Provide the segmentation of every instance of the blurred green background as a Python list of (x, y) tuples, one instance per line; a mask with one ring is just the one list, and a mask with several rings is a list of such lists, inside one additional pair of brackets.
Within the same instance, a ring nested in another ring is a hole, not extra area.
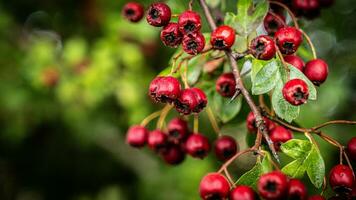
[[(174, 51), (163, 46), (159, 39), (159, 29), (151, 27), (143, 20), (137, 24), (130, 24), (121, 17), (121, 9), (127, 0), (74, 0), (18, 0), (16, 1), (1, 1), (0, 8), (0, 200), (54, 200), (58, 199), (89, 200), (189, 200), (198, 199), (198, 187), (201, 177), (208, 172), (217, 170), (220, 164), (213, 155), (202, 161), (189, 158), (182, 164), (175, 167), (167, 166), (150, 151), (133, 149), (124, 144), (125, 132), (130, 125), (138, 123), (148, 114), (160, 108), (160, 105), (154, 105), (147, 96), (147, 87), (151, 79), (161, 70), (167, 67), (170, 57)], [(339, 0), (332, 8), (323, 10), (319, 19), (301, 22), (315, 43), (319, 56), (327, 60), (330, 67), (330, 75), (326, 83), (318, 89), (319, 99), (303, 107), (298, 123), (307, 127), (332, 119), (343, 119), (356, 120), (356, 4), (351, 0)], [(242, 149), (246, 146), (244, 137), (246, 133), (244, 119), (249, 111), (244, 102), (242, 111), (231, 123), (223, 127), (223, 132), (237, 137)], [(355, 127), (347, 126), (325, 128), (325, 132), (345, 144), (349, 138), (356, 135)], [(338, 153), (336, 149), (318, 139), (328, 169), (338, 161)], [(236, 162), (232, 169), (233, 174), (237, 176), (252, 166), (252, 159), (244, 157)], [(176, 13), (184, 10), (187, 4), (186, 0), (177, 1), (171, 0), (167, 2)], [(213, 139), (214, 135), (204, 115), (201, 121), (202, 132)], [(310, 194), (319, 192), (309, 185)], [(143, 5), (148, 6), (151, 1), (143, 0)], [(309, 184), (308, 178), (304, 182)]]

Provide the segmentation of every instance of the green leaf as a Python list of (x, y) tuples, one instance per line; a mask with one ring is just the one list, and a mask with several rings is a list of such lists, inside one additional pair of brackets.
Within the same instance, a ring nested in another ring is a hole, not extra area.
[(287, 142), (282, 144), (281, 146), (281, 150), (287, 155), (295, 159), (301, 158), (305, 156), (306, 152), (310, 151), (310, 150), (312, 146), (310, 142), (306, 140), (294, 139), (292, 139)]
[(303, 160), (299, 159), (297, 160), (295, 160), (288, 164), (284, 167), (282, 168), (282, 172), (287, 175), (294, 178), (302, 178), (304, 175), (306, 170), (306, 166), (304, 165), (303, 164)]
[[(253, 61), (257, 65), (253, 65), (253, 69), (256, 67), (256, 68), (260, 68), (262, 64), (262, 68), (253, 70), (253, 72), (254, 73), (256, 73), (251, 76), (252, 84), (252, 93), (255, 95), (263, 94), (268, 92), (274, 88), (276, 84), (280, 79), (279, 67), (277, 61), (273, 60), (267, 62), (259, 61)], [(257, 62), (259, 63), (261, 64), (257, 64)]]
[(240, 97), (230, 102), (230, 98), (227, 98), (223, 97), (218, 93), (214, 91), (213, 100), (213, 109), (220, 120), (224, 123), (226, 123), (233, 119), (239, 112), (241, 109), (242, 102), (242, 98)]
[(309, 91), (309, 97), (308, 99), (312, 100), (316, 100), (317, 98), (317, 91), (313, 83), (299, 70), (292, 65), (289, 65), (290, 73), (290, 79), (296, 79), (296, 78), (304, 80), (307, 83)]
[(315, 187), (319, 188), (321, 187), (323, 183), (323, 179), (325, 175), (325, 164), (323, 159), (319, 151), (316, 146), (313, 146), (312, 150), (308, 158), (308, 161), (306, 161), (310, 164), (307, 167), (307, 174), (309, 178)]

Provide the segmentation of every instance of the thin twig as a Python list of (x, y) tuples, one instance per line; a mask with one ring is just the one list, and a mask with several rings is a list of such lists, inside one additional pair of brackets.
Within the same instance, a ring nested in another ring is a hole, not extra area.
[(158, 117), (159, 117), (162, 111), (163, 110), (158, 110), (160, 111), (157, 111), (151, 114), (144, 119), (142, 121), (140, 125), (145, 127), (149, 122)]
[(291, 17), (293, 21), (294, 25), (297, 29), (299, 29), (299, 25), (295, 16), (293, 13), (287, 6), (280, 2), (274, 1), (268, 1), (272, 4), (274, 4), (279, 6), (285, 9)]
[(306, 39), (311, 49), (313, 56), (314, 59), (317, 59), (317, 55), (316, 52), (315, 47), (310, 38), (301, 28), (300, 30)]

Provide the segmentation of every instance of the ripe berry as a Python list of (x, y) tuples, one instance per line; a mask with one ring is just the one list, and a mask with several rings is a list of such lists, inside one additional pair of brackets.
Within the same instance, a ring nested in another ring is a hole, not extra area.
[(159, 102), (166, 103), (166, 102), (170, 103), (174, 101), (180, 95), (181, 87), (179, 81), (175, 78), (171, 76), (162, 77), (160, 76), (154, 79), (150, 84), (149, 89), (149, 93), (151, 97), (155, 102)]
[(235, 41), (235, 30), (229, 26), (223, 25), (217, 28), (212, 32), (211, 37), (210, 43), (214, 49), (221, 49), (219, 50), (227, 49), (231, 48)]
[(236, 90), (236, 82), (233, 73), (223, 73), (225, 74), (220, 75), (216, 82), (216, 90), (221, 96), (226, 97), (231, 97), (235, 94)]
[(298, 69), (303, 72), (305, 64), (303, 60), (299, 57), (295, 55), (288, 55), (284, 56), (284, 61), (292, 65)]
[(195, 55), (199, 53), (204, 50), (205, 44), (205, 39), (203, 35), (199, 32), (196, 33), (191, 35), (185, 35), (182, 42), (183, 50), (187, 53), (193, 55)]
[(236, 154), (238, 150), (238, 146), (235, 139), (234, 138), (230, 136), (225, 135), (220, 137), (215, 141), (214, 146), (214, 150), (215, 154), (219, 160), (224, 161), (228, 160), (229, 159)]
[(204, 92), (201, 90), (197, 88), (188, 88), (182, 91), (180, 96), (175, 102), (175, 107), (178, 112), (187, 115), (191, 113), (191, 112), (198, 113), (207, 105), (207, 98)]
[(122, 10), (122, 15), (127, 19), (132, 22), (137, 22), (141, 20), (144, 14), (144, 10), (143, 6), (139, 3), (135, 2), (127, 2), (129, 3), (125, 4)]
[(267, 200), (276, 200), (283, 199), (287, 193), (288, 191), (288, 180), (286, 176), (282, 173), (278, 171), (274, 171), (263, 175), (259, 178), (257, 185), (257, 186), (260, 196)]
[(229, 197), (230, 197), (229, 200), (258, 200), (259, 198), (253, 189), (247, 186), (238, 186), (232, 190), (231, 191)]
[(168, 138), (169, 142), (171, 142), (175, 144), (178, 144), (182, 142), (187, 138), (190, 133), (187, 122), (186, 121), (179, 118), (173, 118), (168, 124), (168, 133), (169, 137)]
[(343, 194), (346, 193), (350, 193), (355, 182), (354, 177), (352, 171), (348, 166), (339, 164), (339, 165), (334, 166), (331, 170), (329, 176), (329, 182), (333, 190), (337, 193)]
[(185, 154), (181, 149), (179, 146), (174, 145), (170, 145), (164, 150), (166, 151), (162, 151), (160, 155), (167, 164), (173, 165), (177, 165), (183, 162), (185, 158)]
[(185, 35), (190, 35), (199, 32), (201, 28), (201, 20), (200, 16), (197, 12), (191, 11), (188, 10), (179, 15), (178, 19), (178, 23), (180, 31)]
[(300, 79), (291, 79), (293, 80), (289, 80), (284, 86), (282, 90), (283, 96), (286, 101), (295, 106), (297, 106), (303, 104), (307, 102), (309, 96), (309, 92), (307, 84), (302, 80)]
[(269, 60), (273, 58), (275, 56), (276, 52), (276, 48), (273, 39), (266, 35), (261, 35), (252, 40), (250, 44), (249, 49), (252, 55), (256, 58), (262, 60)]
[(307, 199), (310, 200), (326, 200), (323, 196), (319, 195), (314, 195), (312, 196), (311, 196)]
[(200, 196), (203, 200), (223, 200), (227, 198), (229, 193), (230, 187), (229, 183), (226, 178), (222, 175), (218, 173), (209, 173), (201, 180), (199, 188)]
[(305, 186), (300, 180), (296, 179), (291, 179), (289, 182), (288, 195), (288, 199), (306, 200), (307, 198), (307, 190)]
[(203, 159), (209, 153), (210, 149), (210, 144), (208, 138), (203, 135), (199, 133), (196, 133), (189, 136), (185, 144), (185, 151), (190, 155), (193, 157)]
[[(251, 111), (248, 115), (246, 121), (247, 128), (249, 132), (254, 133), (258, 130), (257, 129), (255, 119), (254, 113)], [(269, 131), (273, 129), (275, 126), (275, 125), (272, 121), (265, 117), (263, 117), (263, 119), (267, 128)]]
[(300, 10), (304, 12), (309, 12), (318, 10), (320, 8), (319, 1), (320, 0), (293, 0), (292, 3), (293, 7), (298, 10)]
[(147, 12), (147, 16), (146, 18), (148, 23), (153, 26), (159, 27), (164, 26), (168, 24), (171, 18), (171, 10), (167, 4), (163, 3), (155, 3), (151, 4)]
[(158, 151), (162, 150), (166, 147), (167, 143), (167, 134), (159, 130), (153, 130), (155, 131), (151, 131), (148, 135), (148, 139), (147, 142), (149, 147), (153, 150), (158, 152)]
[(277, 30), (281, 28), (286, 26), (285, 20), (284, 16), (276, 14), (276, 13), (271, 14), (270, 12), (269, 12), (264, 19), (264, 27), (268, 34), (270, 35), (274, 35)]
[(148, 131), (145, 127), (137, 125), (130, 127), (126, 135), (126, 142), (130, 145), (134, 147), (142, 147), (146, 144), (148, 136)]
[(297, 29), (293, 27), (282, 27), (284, 28), (280, 28), (275, 34), (275, 40), (277, 45), (282, 53), (285, 54), (289, 55), (295, 53), (302, 42), (303, 38), (302, 37), (302, 33)]
[(354, 159), (352, 160), (356, 161), (356, 137), (353, 137), (353, 139), (352, 137), (348, 143), (347, 147), (347, 151), (351, 159)]
[(304, 74), (308, 77), (308, 79), (316, 85), (318, 86), (322, 84), (327, 79), (328, 73), (328, 66), (326, 62), (321, 59), (315, 59), (306, 63), (304, 70)]
[(161, 32), (160, 36), (161, 40), (164, 44), (165, 45), (169, 47), (175, 48), (182, 43), (183, 36), (179, 30), (178, 24), (173, 22), (171, 22), (162, 29)]
[(279, 150), (281, 145), (282, 144), (288, 141), (293, 138), (293, 135), (291, 131), (287, 129), (282, 126), (276, 126), (270, 133), (270, 138), (273, 142), (276, 150)]

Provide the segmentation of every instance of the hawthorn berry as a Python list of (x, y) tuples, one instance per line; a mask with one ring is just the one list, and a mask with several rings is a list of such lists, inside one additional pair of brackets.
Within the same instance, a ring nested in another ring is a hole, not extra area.
[(321, 59), (315, 59), (306, 63), (305, 67), (303, 72), (313, 84), (318, 86), (322, 84), (327, 79), (328, 73), (328, 66), (326, 62)]
[(224, 25), (217, 27), (211, 34), (211, 38), (210, 42), (213, 48), (222, 50), (231, 48), (235, 41), (235, 31), (232, 27), (225, 25)]
[(271, 130), (269, 135), (271, 140), (273, 141), (276, 150), (279, 150), (281, 145), (282, 144), (288, 141), (293, 138), (293, 135), (291, 131), (287, 129), (282, 126), (276, 126), (275, 128)]
[(142, 147), (146, 144), (149, 132), (148, 131), (145, 127), (138, 125), (133, 125), (135, 126), (131, 126), (127, 132), (126, 137), (126, 142), (130, 145), (137, 148)]
[(256, 58), (262, 60), (269, 60), (273, 58), (275, 56), (276, 52), (275, 41), (274, 43), (273, 39), (266, 35), (261, 35), (252, 40), (249, 47), (250, 53)]
[(261, 176), (258, 181), (257, 185), (258, 191), (261, 197), (262, 197), (266, 200), (276, 200), (283, 199), (286, 195), (288, 191), (288, 178), (282, 173), (278, 171), (272, 171), (274, 172), (267, 173)]
[(155, 131), (151, 131), (148, 135), (147, 143), (149, 147), (150, 148), (155, 151), (157, 151), (157, 152), (162, 150), (166, 147), (167, 143), (167, 134), (159, 130), (153, 130)]
[(312, 196), (311, 196), (307, 199), (310, 200), (326, 200), (323, 196), (319, 195), (314, 195)]
[(303, 72), (305, 64), (303, 60), (299, 57), (295, 55), (288, 55), (284, 56), (284, 61), (292, 65), (298, 69)]
[(181, 91), (181, 87), (179, 81), (175, 78), (171, 76), (167, 76), (165, 77), (159, 76), (152, 80), (149, 87), (149, 93), (152, 99), (156, 102), (166, 103), (170, 103), (172, 102), (179, 97)]
[(170, 7), (167, 4), (160, 2), (156, 3), (151, 4), (147, 12), (147, 16), (146, 18), (148, 23), (153, 26), (158, 27), (164, 26), (168, 24), (170, 22), (171, 16), (171, 11)]
[(307, 198), (307, 190), (305, 186), (300, 180), (296, 179), (291, 179), (289, 182), (288, 195), (288, 199), (295, 200), (293, 199), (300, 200), (306, 200)]
[(274, 35), (277, 30), (281, 28), (286, 26), (286, 24), (284, 16), (274, 13), (268, 12), (265, 18), (264, 19), (264, 27), (268, 34), (270, 35)]
[(191, 89), (195, 94), (197, 100), (197, 104), (192, 111), (195, 113), (199, 113), (200, 112), (206, 107), (207, 103), (207, 97), (206, 95), (201, 89), (197, 88), (191, 88)]
[(229, 194), (230, 187), (229, 183), (226, 178), (222, 175), (218, 173), (209, 173), (201, 180), (199, 188), (200, 196), (203, 200), (223, 200), (227, 198)]
[(168, 124), (168, 138), (169, 142), (171, 142), (175, 144), (178, 144), (182, 142), (187, 138), (190, 133), (187, 122), (184, 120), (180, 118), (173, 118)]
[(237, 186), (237, 187), (233, 189), (230, 191), (229, 200), (258, 200), (259, 198), (253, 189), (248, 186)]
[(182, 151), (180, 147), (175, 145), (169, 145), (164, 151), (160, 152), (162, 154), (160, 154), (163, 160), (168, 164), (173, 165), (177, 165), (183, 162), (185, 158), (185, 154), (184, 151)]
[(197, 88), (187, 88), (182, 91), (180, 96), (175, 102), (175, 107), (178, 112), (187, 115), (193, 112), (195, 113), (199, 113), (207, 104), (207, 98), (204, 92), (201, 90)]
[(188, 54), (195, 55), (199, 53), (204, 50), (205, 44), (205, 39), (203, 35), (199, 32), (189, 35), (184, 35), (182, 42), (183, 50)]
[(224, 161), (228, 160), (229, 159), (237, 153), (238, 149), (238, 145), (233, 137), (226, 135), (222, 136), (221, 136), (215, 141), (214, 146), (214, 150), (215, 154), (219, 160)]
[(161, 40), (164, 44), (165, 45), (169, 47), (175, 48), (182, 43), (183, 36), (181, 32), (179, 30), (178, 24), (173, 22), (172, 22), (168, 24), (161, 30), (160, 36)]
[(293, 80), (289, 80), (284, 86), (282, 90), (283, 96), (286, 101), (295, 106), (297, 106), (306, 103), (308, 99), (309, 95), (309, 90), (307, 85), (304, 80), (298, 79), (291, 79)]
[(356, 137), (353, 137), (353, 139), (352, 137), (348, 143), (347, 147), (347, 151), (351, 159), (354, 159), (352, 160), (356, 161)]
[(140, 21), (143, 17), (144, 13), (144, 8), (140, 3), (134, 2), (127, 2), (129, 3), (125, 4), (122, 10), (122, 15), (127, 19), (132, 22), (136, 22)]
[(224, 73), (219, 76), (216, 82), (216, 90), (221, 96), (226, 97), (233, 97), (236, 91), (236, 82), (233, 73)]
[(178, 23), (180, 31), (185, 35), (189, 35), (200, 32), (201, 27), (201, 19), (200, 15), (196, 12), (188, 10), (179, 15), (178, 19)]
[(186, 142), (185, 145), (185, 151), (190, 155), (195, 158), (199, 158), (202, 159), (205, 157), (206, 157), (210, 150), (210, 144), (208, 138), (203, 135), (199, 133), (194, 133), (188, 137)]
[(335, 192), (338, 193), (342, 194), (349, 193), (351, 192), (354, 182), (355, 184), (355, 179), (353, 175), (352, 171), (349, 166), (344, 165), (340, 164), (335, 166), (331, 169), (329, 176), (329, 181), (330, 185)]
[[(254, 113), (251, 111), (248, 115), (246, 121), (247, 128), (250, 133), (255, 133), (257, 130), (255, 118)], [(275, 126), (275, 125), (272, 121), (265, 117), (263, 117), (263, 119), (268, 130), (271, 131)]]
[(320, 8), (319, 1), (320, 0), (294, 0), (292, 1), (292, 5), (295, 9), (300, 10), (302, 10), (304, 12), (309, 12), (318, 10)]
[(277, 45), (280, 51), (284, 54), (289, 55), (295, 53), (302, 42), (303, 41), (302, 32), (297, 29), (293, 27), (282, 27), (276, 32), (274, 37)]

